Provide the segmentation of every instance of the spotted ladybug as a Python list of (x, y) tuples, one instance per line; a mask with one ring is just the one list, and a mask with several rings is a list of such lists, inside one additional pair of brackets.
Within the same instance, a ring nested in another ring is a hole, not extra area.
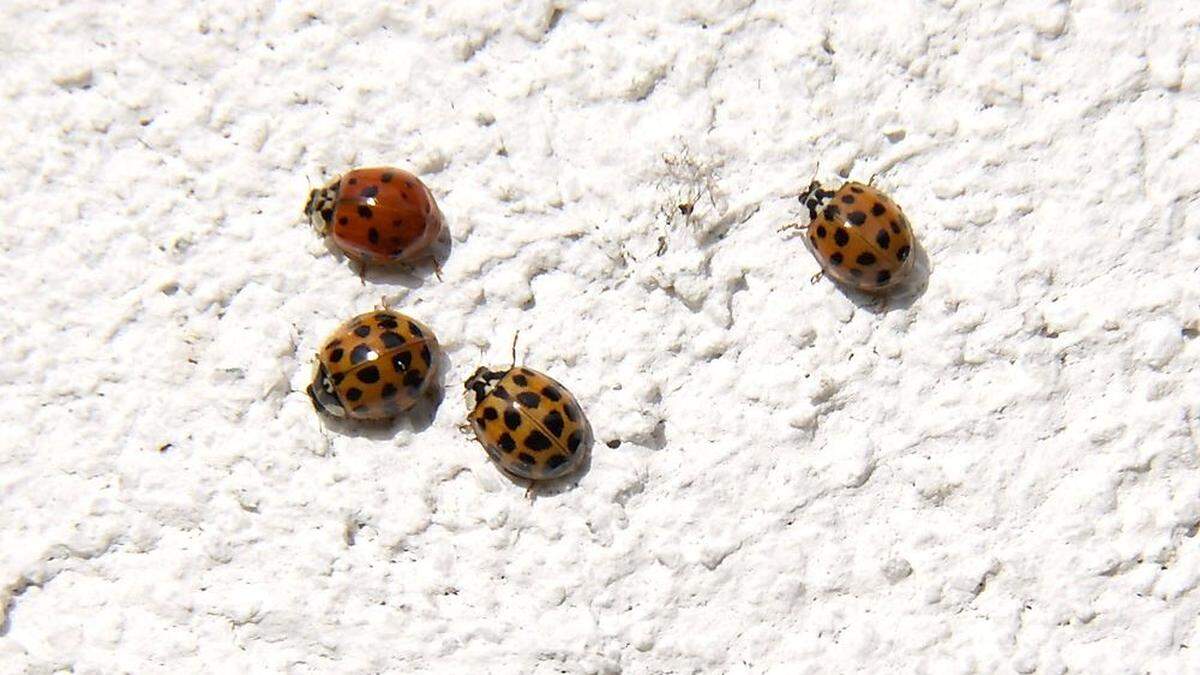
[(427, 326), (399, 312), (382, 309), (357, 316), (343, 324), (329, 336), (318, 352), (313, 381), (307, 391), (316, 410), (336, 416), (367, 420), (391, 418), (411, 409), (435, 384), (437, 368), (435, 359), (440, 344)]
[(546, 480), (564, 476), (579, 467), (591, 447), (592, 437), (590, 425), (576, 399), (564, 386), (546, 375), (531, 369), (515, 366), (501, 372), (481, 367), (465, 381), (465, 389), (473, 400), (473, 406), (468, 415), (468, 423), (490, 458), (503, 470), (512, 476), (532, 480)]
[(870, 185), (848, 181), (836, 190), (827, 190), (815, 179), (798, 198), (808, 208), (807, 243), (823, 270), (837, 281), (863, 291), (874, 293), (885, 291), (902, 282), (912, 269), (914, 238), (910, 224), (900, 208), (889, 197)]
[(320, 234), (331, 236), (335, 244), (350, 258), (363, 264), (411, 263), (431, 256), (430, 248), (444, 232), (444, 218), (431, 192), (414, 174), (393, 167), (358, 168), (334, 179), (322, 188), (311, 190), (304, 212)]

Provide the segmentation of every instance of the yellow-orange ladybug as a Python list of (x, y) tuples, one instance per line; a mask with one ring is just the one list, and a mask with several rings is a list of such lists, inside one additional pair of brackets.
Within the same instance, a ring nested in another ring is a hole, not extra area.
[(902, 282), (912, 269), (914, 238), (910, 224), (898, 205), (882, 192), (869, 185), (848, 181), (835, 191), (826, 189), (815, 180), (798, 197), (809, 211), (810, 221), (807, 227), (808, 245), (824, 271), (837, 281), (867, 292), (882, 292)]
[(502, 372), (480, 367), (465, 383), (465, 388), (475, 403), (468, 415), (468, 422), (491, 459), (504, 471), (516, 477), (533, 480), (545, 480), (564, 476), (580, 466), (592, 443), (591, 428), (575, 397), (561, 384), (544, 374), (528, 368), (514, 366)]
[(367, 420), (391, 418), (411, 409), (434, 384), (437, 368), (435, 359), (439, 345), (433, 331), (418, 321), (393, 310), (382, 309), (357, 316), (343, 324), (329, 336), (318, 352), (313, 382), (307, 390), (316, 410), (336, 416)]
[(322, 188), (312, 190), (304, 211), (320, 234), (331, 236), (335, 244), (350, 258), (363, 264), (411, 263), (429, 256), (431, 247), (444, 231), (444, 218), (431, 192), (415, 175), (397, 168), (388, 167), (357, 168), (332, 180)]

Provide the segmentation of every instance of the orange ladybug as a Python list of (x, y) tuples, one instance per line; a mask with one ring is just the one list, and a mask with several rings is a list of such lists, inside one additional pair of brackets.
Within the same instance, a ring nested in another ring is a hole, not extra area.
[(312, 190), (304, 211), (320, 234), (332, 236), (334, 242), (347, 256), (365, 266), (369, 264), (411, 263), (429, 256), (431, 247), (444, 232), (444, 218), (432, 194), (419, 178), (408, 172), (392, 167), (357, 168), (331, 181), (322, 188)]
[(357, 316), (343, 324), (328, 337), (318, 353), (312, 382), (307, 391), (316, 410), (338, 417), (367, 420), (392, 418), (413, 408), (421, 397), (436, 386), (438, 341), (431, 330), (419, 321), (395, 311), (381, 309)]
[(480, 367), (463, 384), (473, 402), (467, 419), (478, 440), (492, 460), (507, 474), (532, 481), (559, 478), (578, 468), (589, 451), (592, 441), (591, 427), (578, 402), (566, 387), (543, 373), (515, 365), (502, 372)]
[(798, 197), (808, 209), (810, 221), (807, 227), (807, 244), (825, 272), (839, 282), (869, 293), (884, 292), (903, 282), (913, 268), (914, 235), (910, 223), (897, 204), (885, 194), (870, 185), (851, 181), (843, 184), (835, 190), (826, 189), (815, 180)]

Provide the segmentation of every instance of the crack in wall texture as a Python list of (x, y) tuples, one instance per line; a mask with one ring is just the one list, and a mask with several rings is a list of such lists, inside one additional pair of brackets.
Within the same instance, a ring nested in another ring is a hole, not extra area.
[[(832, 672), (1187, 672), (1200, 649), (1200, 379), (1200, 3), (1179, 1), (813, 2), (730, 0), (643, 2), (40, 2), (8, 0), (0, 10), (4, 112), (0, 119), (1, 302), (0, 661), (5, 672), (440, 672), (553, 673)], [(304, 394), (316, 345), (339, 323), (382, 297), (435, 328), (447, 351), (446, 397), (434, 418), (372, 427), (319, 420)], [(460, 384), (478, 364), (504, 365), (516, 330), (523, 362), (564, 382), (585, 406), (598, 438), (588, 470), (527, 499), (458, 428), (465, 415)], [(309, 187), (355, 165), (393, 164), (418, 172), (438, 197), (454, 237), (443, 274), (373, 271), (365, 283), (300, 217)], [(814, 175), (827, 181), (875, 179), (908, 213), (930, 263), (924, 287), (881, 308), (824, 280), (801, 238), (776, 231), (802, 215), (794, 196)]]

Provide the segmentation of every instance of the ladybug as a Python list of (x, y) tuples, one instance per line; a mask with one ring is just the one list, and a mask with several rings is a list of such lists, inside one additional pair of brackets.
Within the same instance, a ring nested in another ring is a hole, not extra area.
[(384, 308), (357, 316), (343, 324), (329, 336), (318, 352), (313, 381), (307, 390), (316, 410), (336, 416), (362, 420), (389, 419), (413, 408), (421, 397), (433, 387), (437, 368), (434, 359), (439, 347), (436, 337), (427, 326), (401, 313)]
[(887, 290), (902, 282), (912, 269), (914, 236), (909, 222), (896, 203), (871, 185), (848, 181), (835, 191), (826, 189), (815, 179), (799, 196), (799, 200), (808, 208), (810, 219), (807, 229), (809, 247), (825, 272), (837, 281), (866, 292), (875, 293)]
[(397, 168), (378, 167), (355, 169), (333, 180), (322, 188), (312, 190), (304, 211), (320, 234), (331, 235), (336, 245), (350, 258), (364, 267), (368, 264), (410, 263), (430, 256), (429, 249), (444, 232), (444, 218), (431, 192), (415, 175)]
[(579, 467), (591, 446), (592, 438), (591, 428), (575, 397), (562, 385), (548, 376), (526, 367), (517, 367), (513, 366), (502, 372), (480, 367), (465, 382), (465, 389), (474, 402), (466, 420), (490, 458), (505, 472), (513, 476), (533, 481), (559, 478)]

